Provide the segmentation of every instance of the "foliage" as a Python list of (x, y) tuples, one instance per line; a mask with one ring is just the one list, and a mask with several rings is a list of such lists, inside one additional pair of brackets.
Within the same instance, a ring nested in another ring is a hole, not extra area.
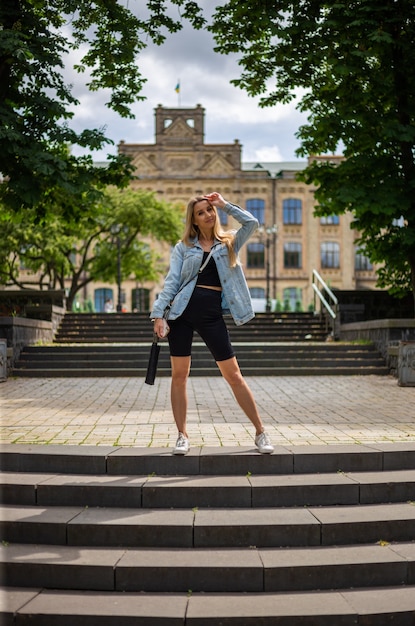
[[(312, 157), (302, 177), (307, 183), (316, 185), (317, 215), (340, 214), (350, 210), (355, 218), (353, 226), (360, 234), (359, 242), (372, 261), (385, 263), (379, 277), (381, 286), (392, 286), (396, 294), (411, 288), (415, 294), (415, 159), (415, 3), (411, 0), (362, 0), (326, 2), (315, 0), (284, 0), (257, 2), (253, 0), (230, 0), (217, 8), (210, 28), (217, 38), (216, 50), (224, 54), (237, 53), (242, 70), (241, 77), (232, 81), (253, 96), (261, 95), (261, 106), (272, 106), (279, 102), (288, 103), (300, 94), (299, 109), (309, 112), (308, 123), (298, 130), (301, 141), (299, 156), (330, 154), (342, 149), (345, 158), (340, 162)], [(397, 229), (393, 221), (403, 217), (403, 225)]]
[(160, 266), (158, 255), (151, 249), (152, 240), (162, 241), (172, 244), (176, 242), (182, 228), (181, 214), (178, 208), (158, 200), (153, 192), (127, 190), (121, 191), (109, 187), (103, 198), (84, 204), (85, 211), (77, 220), (68, 221), (59, 209), (49, 207), (43, 220), (39, 222), (35, 209), (16, 212), (6, 208), (0, 214), (0, 282), (6, 285), (27, 288), (35, 286), (41, 289), (68, 288), (67, 308), (71, 309), (76, 294), (91, 281), (101, 280), (114, 283), (117, 275), (118, 241), (120, 246), (121, 276), (134, 278), (138, 281), (155, 280), (160, 272), (166, 269)]
[[(331, 215), (351, 211), (355, 218), (353, 226), (359, 233), (359, 244), (372, 261), (384, 263), (379, 275), (380, 286), (392, 286), (396, 294), (410, 287), (415, 294), (415, 36), (415, 3), (411, 0), (337, 0), (333, 2), (318, 0), (227, 0), (218, 4), (208, 27), (216, 38), (216, 52), (238, 55), (242, 75), (233, 82), (253, 96), (260, 95), (262, 107), (299, 99), (299, 109), (309, 112), (308, 123), (297, 131), (302, 144), (298, 156), (329, 154), (341, 150), (345, 158), (340, 162), (312, 157), (302, 179), (316, 186), (317, 215)], [(68, 153), (68, 144), (97, 150), (108, 142), (102, 129), (91, 129), (76, 135), (68, 123), (78, 102), (62, 75), (66, 50), (80, 50), (83, 55), (75, 70), (85, 74), (89, 90), (105, 89), (109, 95), (108, 105), (122, 116), (131, 116), (130, 104), (141, 97), (140, 93), (145, 80), (138, 69), (137, 58), (149, 39), (161, 45), (167, 33), (179, 31), (185, 18), (199, 29), (207, 24), (196, 1), (188, 0), (149, 0), (138, 8), (139, 18), (125, 4), (115, 0), (56, 0), (51, 4), (34, 0), (3, 0), (0, 7), (0, 137), (1, 143), (0, 170), (7, 178), (0, 187), (0, 197), (8, 208), (35, 207), (31, 220), (44, 219), (47, 210), (60, 204), (66, 217), (82, 214), (82, 206), (98, 201), (96, 195), (106, 184), (125, 185), (132, 171), (120, 157), (115, 157), (105, 169), (94, 168), (91, 157), (75, 158)], [(179, 11), (177, 20), (168, 16), (171, 6)], [(402, 227), (394, 225), (403, 217)]]
[[(149, 39), (161, 44), (165, 37), (164, 31), (174, 32), (181, 28), (181, 20), (168, 17), (163, 1), (148, 0), (147, 5), (141, 6), (142, 18), (135, 16), (125, 3), (115, 0), (55, 0), (51, 2), (36, 0), (2, 0), (0, 7), (0, 172), (5, 177), (0, 186), (0, 200), (8, 207), (18, 210), (23, 206), (32, 207), (44, 202), (52, 190), (55, 201), (93, 189), (98, 190), (109, 184), (124, 184), (129, 172), (125, 157), (110, 157), (106, 168), (96, 169), (90, 157), (76, 157), (68, 155), (67, 146), (75, 145), (92, 150), (101, 148), (110, 142), (105, 136), (104, 129), (88, 129), (78, 134), (68, 126), (75, 108), (79, 103), (70, 85), (65, 84), (63, 73), (68, 51), (78, 50), (83, 56), (74, 69), (86, 75), (86, 85), (91, 91), (104, 90), (108, 95), (107, 105), (123, 117), (131, 117), (130, 104), (143, 97), (139, 94), (145, 81), (136, 62), (137, 56), (146, 46)], [(182, 15), (196, 25), (200, 24), (194, 2), (181, 0), (176, 4), (183, 5)], [(66, 204), (68, 217), (75, 210), (76, 202)]]

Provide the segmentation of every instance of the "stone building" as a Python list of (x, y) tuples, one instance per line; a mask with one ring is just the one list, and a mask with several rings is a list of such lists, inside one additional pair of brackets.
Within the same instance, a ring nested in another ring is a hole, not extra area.
[[(306, 161), (268, 163), (243, 162), (242, 147), (237, 138), (233, 143), (207, 144), (204, 140), (204, 108), (199, 104), (193, 108), (166, 108), (160, 105), (155, 110), (155, 144), (119, 143), (119, 152), (132, 157), (136, 177), (132, 187), (155, 191), (167, 201), (182, 204), (184, 210), (190, 197), (217, 190), (227, 199), (247, 209), (258, 218), (261, 228), (242, 250), (242, 261), (256, 311), (261, 311), (268, 307), (306, 310), (313, 304), (312, 274), (315, 269), (332, 288), (352, 290), (374, 288), (376, 279), (374, 270), (366, 257), (358, 252), (355, 245), (356, 233), (350, 229), (351, 215), (316, 218), (313, 214), (315, 203), (312, 188), (296, 180), (296, 173), (306, 166)], [(132, 281), (123, 280), (123, 299), (126, 310), (147, 310), (162, 286), (162, 277), (159, 284), (134, 285)], [(95, 306), (99, 310), (104, 296), (113, 298), (111, 286), (94, 285), (94, 289), (100, 291), (100, 298), (95, 297)], [(236, 227), (225, 214), (220, 215), (224, 228)], [(167, 271), (169, 250), (164, 248)], [(319, 157), (337, 160), (342, 157)]]

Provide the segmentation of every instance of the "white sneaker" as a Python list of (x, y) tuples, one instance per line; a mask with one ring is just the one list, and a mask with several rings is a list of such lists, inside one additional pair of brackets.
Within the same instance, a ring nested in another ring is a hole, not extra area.
[(261, 433), (255, 437), (255, 443), (260, 453), (265, 454), (270, 454), (274, 451), (274, 447), (272, 446), (271, 441), (269, 435), (265, 432)]
[(185, 455), (188, 453), (189, 449), (189, 439), (179, 432), (179, 433), (173, 453), (175, 455)]

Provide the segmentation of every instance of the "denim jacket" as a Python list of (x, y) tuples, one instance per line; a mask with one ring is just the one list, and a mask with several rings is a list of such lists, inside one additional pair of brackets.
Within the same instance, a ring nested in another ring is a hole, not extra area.
[[(166, 277), (163, 289), (154, 303), (150, 318), (161, 318), (166, 307), (171, 303), (169, 318), (173, 320), (179, 317), (184, 311), (190, 299), (196, 284), (198, 271), (202, 263), (203, 255), (203, 250), (199, 243), (196, 237), (191, 247), (187, 246), (181, 241), (174, 248), (171, 255), (169, 272)], [(215, 239), (212, 249), (212, 255), (215, 260), (222, 288), (222, 308), (223, 314), (231, 314), (236, 325), (241, 325), (251, 320), (254, 316), (250, 295), (244, 274), (239, 261), (235, 267), (230, 267), (228, 251), (226, 245)], [(258, 227), (258, 222), (255, 217), (235, 204), (227, 203), (222, 210), (237, 220), (242, 225), (235, 233), (234, 249), (237, 254), (243, 245)]]

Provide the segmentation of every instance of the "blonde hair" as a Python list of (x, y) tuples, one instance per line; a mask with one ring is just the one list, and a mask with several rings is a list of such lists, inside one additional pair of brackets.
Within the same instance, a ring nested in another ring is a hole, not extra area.
[(197, 196), (190, 200), (187, 206), (185, 225), (185, 231), (182, 240), (185, 245), (190, 246), (193, 244), (193, 240), (199, 236), (199, 229), (194, 223), (194, 207), (198, 202), (205, 201), (215, 210), (216, 218), (213, 228), (213, 234), (214, 238), (225, 244), (227, 248), (229, 256), (230, 267), (235, 267), (238, 263), (237, 253), (235, 252), (234, 245), (235, 236), (233, 232), (225, 231), (221, 228), (219, 217), (216, 209), (204, 196)]

